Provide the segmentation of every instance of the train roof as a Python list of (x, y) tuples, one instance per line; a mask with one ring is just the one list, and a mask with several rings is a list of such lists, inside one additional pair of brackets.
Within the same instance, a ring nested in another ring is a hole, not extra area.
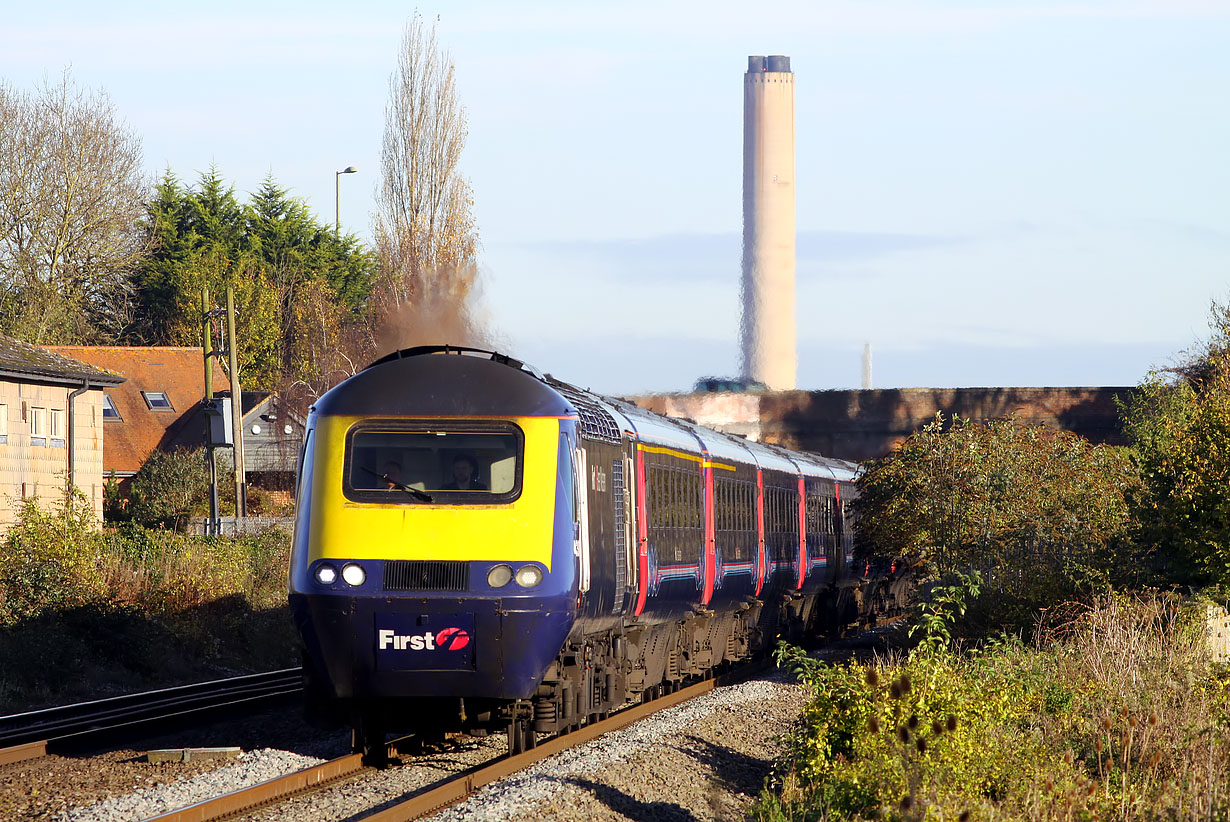
[(578, 416), (584, 437), (619, 444), (624, 431), (646, 444), (707, 453), (710, 457), (748, 464), (765, 469), (843, 481), (853, 480), (859, 472), (857, 464), (743, 439), (698, 425), (691, 421), (661, 416), (625, 401), (599, 395), (544, 375), (524, 362), (493, 351), (459, 346), (421, 346), (393, 352), (327, 392), (312, 407), (316, 414), (366, 416), (436, 415), (477, 416)]
[(383, 416), (423, 415), (468, 416), (567, 416), (575, 413), (565, 398), (545, 383), (542, 377), (520, 361), (493, 352), (450, 346), (425, 346), (401, 350), (384, 357), (322, 395), (312, 407), (315, 414), (326, 415)]

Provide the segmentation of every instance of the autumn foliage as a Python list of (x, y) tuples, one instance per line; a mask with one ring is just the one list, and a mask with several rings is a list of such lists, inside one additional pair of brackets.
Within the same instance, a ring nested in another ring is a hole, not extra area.
[(1132, 401), (1124, 404), (1124, 427), (1133, 444), (1132, 455), (1143, 483), (1133, 502), (1139, 542), (1150, 549), (1150, 563), (1171, 582), (1193, 585), (1230, 585), (1230, 308), (1214, 304), (1211, 313), (1212, 338), (1173, 369), (1151, 371)]
[(1091, 585), (1101, 585), (1110, 575), (1132, 529), (1130, 500), (1141, 485), (1132, 462), (1122, 449), (1095, 445), (1071, 433), (1024, 425), (1012, 418), (978, 422), (939, 415), (889, 455), (869, 464), (859, 483), (857, 549), (865, 554), (904, 556), (922, 563), (937, 576), (960, 568), (981, 570), (990, 591), (1036, 604)]

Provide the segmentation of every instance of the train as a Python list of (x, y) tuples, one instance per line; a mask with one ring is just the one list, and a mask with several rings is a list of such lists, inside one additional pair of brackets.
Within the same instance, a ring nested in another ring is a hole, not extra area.
[(540, 735), (565, 732), (603, 717), (633, 699), (651, 699), (766, 652), (779, 637), (798, 639), (890, 617), (904, 605), (906, 581), (899, 574), (852, 561), (853, 515), (859, 465), (746, 440), (563, 383), (508, 355), (476, 348), (441, 345), (401, 349), (377, 361), (322, 395), (309, 411), (298, 471), (288, 598), (303, 645), (305, 701), (313, 722), (351, 727), (354, 749), (378, 760), (389, 734), (506, 733), (512, 753), (534, 746)]

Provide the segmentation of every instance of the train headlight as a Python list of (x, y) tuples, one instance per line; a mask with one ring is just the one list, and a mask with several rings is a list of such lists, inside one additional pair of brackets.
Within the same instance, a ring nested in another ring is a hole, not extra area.
[(348, 563), (342, 567), (341, 576), (346, 583), (352, 586), (360, 586), (365, 582), (366, 574), (362, 567), (355, 563)]
[(322, 585), (331, 585), (336, 581), (338, 576), (337, 571), (332, 565), (326, 564), (320, 564), (315, 571), (315, 578), (318, 583)]
[(487, 576), (487, 584), (493, 588), (500, 588), (508, 584), (513, 578), (513, 570), (510, 566), (501, 564), (492, 567)]
[(526, 565), (517, 570), (515, 577), (517, 584), (524, 588), (531, 588), (536, 586), (542, 581), (543, 575), (541, 570), (535, 565)]

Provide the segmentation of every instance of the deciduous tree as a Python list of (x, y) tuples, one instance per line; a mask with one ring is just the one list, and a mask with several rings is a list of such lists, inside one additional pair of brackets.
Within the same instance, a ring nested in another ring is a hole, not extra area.
[(131, 320), (128, 271), (144, 250), (138, 221), (143, 212), (147, 184), (141, 170), (141, 141), (125, 126), (105, 92), (80, 90), (66, 71), (57, 83), (45, 83), (29, 94), (0, 82), (0, 331), (34, 343), (85, 343), (113, 340), (125, 333)]
[(854, 504), (860, 514), (856, 547), (868, 555), (912, 556), (926, 561), (936, 571), (978, 569), (984, 573), (992, 590), (1007, 590), (1033, 601), (1061, 594), (1112, 570), (1115, 555), (1109, 550), (1120, 546), (1131, 531), (1128, 498), (1139, 482), (1128, 456), (1117, 448), (1093, 445), (1076, 435), (1039, 426), (1026, 426), (1011, 418), (977, 422), (955, 417), (948, 426), (939, 415), (886, 457), (871, 463), (859, 481), (860, 496)]
[(455, 316), (458, 335), (466, 335), (467, 308), (476, 280), (477, 230), (472, 212), (472, 197), (469, 182), (458, 170), (467, 132), (466, 114), (457, 97), (454, 67), (448, 55), (439, 49), (434, 26), (428, 29), (417, 14), (405, 29), (398, 56), (398, 67), (391, 77), (381, 160), (382, 181), (374, 229), (381, 268), (379, 288), (380, 308), (387, 318), (404, 318), (408, 307), (418, 319), (432, 318), (438, 327), (441, 316)]
[(1230, 311), (1215, 303), (1211, 313), (1212, 337), (1208, 343), (1192, 352), (1184, 362), (1167, 371), (1152, 371), (1123, 409), (1125, 426), (1144, 485), (1141, 493), (1135, 497), (1134, 513), (1140, 529), (1139, 540), (1154, 549), (1157, 563), (1171, 581), (1191, 584), (1230, 583)]

